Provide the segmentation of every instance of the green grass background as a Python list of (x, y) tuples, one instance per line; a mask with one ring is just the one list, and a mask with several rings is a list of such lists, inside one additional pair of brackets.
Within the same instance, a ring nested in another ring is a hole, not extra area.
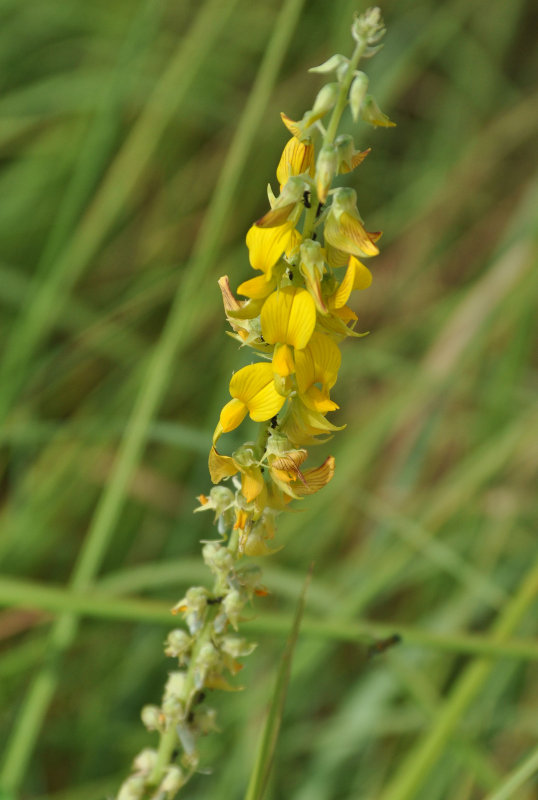
[[(0, 553), (0, 736), (4, 752), (0, 778), (5, 798), (92, 800), (112, 795), (135, 753), (154, 741), (138, 721), (141, 704), (158, 701), (171, 662), (161, 654), (171, 606), (190, 583), (204, 581), (198, 540), (214, 535), (207, 515), (192, 515), (196, 495), (209, 489), (206, 452), (231, 372), (248, 359), (226, 336), (217, 278), (227, 272), (234, 286), (251, 275), (243, 235), (266, 208), (265, 191), (287, 137), (278, 112), (297, 118), (310, 105), (321, 81), (306, 70), (336, 52), (350, 53), (349, 23), (356, 3), (291, 0), (252, 3), (241, 0), (0, 1), (0, 285), (2, 356), (0, 370), (1, 466)], [(347, 342), (336, 396), (346, 428), (327, 447), (338, 459), (335, 480), (279, 526), (283, 550), (263, 564), (270, 597), (259, 601), (246, 631), (261, 644), (239, 677), (245, 692), (214, 697), (222, 731), (202, 743), (204, 764), (215, 772), (195, 778), (183, 794), (192, 800), (243, 798), (284, 641), (309, 563), (315, 563), (267, 800), (462, 800), (536, 797), (538, 701), (536, 490), (538, 416), (536, 367), (538, 61), (536, 8), (519, 0), (389, 0), (382, 8), (388, 29), (384, 50), (366, 65), (376, 99), (399, 127), (386, 131), (360, 125), (355, 142), (374, 151), (351, 177), (369, 230), (384, 230), (372, 288), (354, 301), (366, 339)], [(401, 646), (368, 661), (368, 636), (403, 634)]]

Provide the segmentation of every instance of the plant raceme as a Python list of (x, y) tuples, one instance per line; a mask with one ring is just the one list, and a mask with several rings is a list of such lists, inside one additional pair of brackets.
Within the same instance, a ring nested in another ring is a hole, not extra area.
[[(264, 595), (260, 569), (246, 558), (274, 553), (275, 519), (294, 503), (321, 490), (334, 476), (334, 457), (305, 468), (309, 447), (325, 440), (344, 427), (335, 425), (327, 416), (339, 408), (332, 395), (341, 362), (340, 343), (347, 338), (364, 335), (356, 331), (357, 315), (347, 304), (353, 292), (368, 289), (373, 276), (362, 260), (377, 256), (380, 233), (367, 231), (358, 209), (356, 192), (350, 188), (331, 188), (336, 177), (353, 171), (370, 152), (356, 150), (352, 135), (337, 133), (341, 117), (348, 105), (355, 123), (360, 118), (374, 126), (393, 126), (368, 93), (368, 77), (356, 68), (360, 60), (376, 54), (384, 29), (378, 8), (356, 17), (351, 28), (355, 46), (351, 59), (338, 54), (311, 71), (335, 78), (320, 89), (314, 104), (298, 122), (281, 115), (291, 137), (285, 146), (276, 173), (280, 189), (278, 197), (269, 189), (269, 210), (251, 226), (246, 237), (250, 263), (256, 275), (240, 284), (235, 296), (225, 275), (219, 282), (231, 334), (244, 347), (252, 348), (256, 360), (234, 373), (229, 383), (230, 400), (222, 407), (209, 455), (209, 472), (214, 485), (208, 495), (199, 495), (199, 511), (212, 511), (220, 538), (204, 543), (202, 556), (214, 579), (213, 587), (192, 586), (172, 610), (184, 619), (185, 627), (173, 630), (166, 639), (165, 654), (176, 659), (178, 668), (170, 674), (160, 706), (145, 706), (141, 716), (147, 728), (161, 735), (158, 749), (144, 749), (134, 760), (133, 770), (120, 789), (116, 800), (171, 800), (198, 769), (198, 738), (216, 729), (215, 712), (205, 704), (206, 689), (235, 689), (229, 678), (241, 670), (241, 660), (256, 647), (237, 634), (241, 620), (254, 595)], [(241, 425), (247, 416), (259, 424), (258, 438), (244, 443), (228, 455), (221, 452), (221, 438)]]

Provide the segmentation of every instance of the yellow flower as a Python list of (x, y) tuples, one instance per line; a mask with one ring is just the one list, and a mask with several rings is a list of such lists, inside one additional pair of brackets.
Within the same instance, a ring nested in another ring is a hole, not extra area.
[(237, 472), (241, 472), (241, 491), (248, 504), (256, 499), (265, 489), (265, 482), (260, 467), (255, 463), (254, 458), (239, 452), (235, 453), (231, 457), (222, 455), (212, 446), (209, 457), (209, 470), (212, 482), (217, 484), (225, 478), (234, 476)]
[(266, 363), (257, 363), (245, 367), (234, 373), (230, 382), (229, 390), (233, 399), (227, 403), (221, 411), (220, 418), (213, 437), (214, 444), (221, 434), (235, 429), (243, 420), (247, 412), (254, 421), (267, 421), (277, 414), (285, 403), (286, 398), (279, 394), (274, 385), (272, 364)]
[(263, 228), (255, 224), (249, 229), (246, 238), (250, 262), (253, 268), (264, 273), (267, 281), (271, 280), (274, 267), (288, 247), (292, 239), (294, 228), (294, 222), (290, 220), (279, 226)]
[(286, 287), (275, 292), (266, 300), (260, 315), (262, 334), (265, 342), (276, 345), (273, 356), (273, 370), (283, 378), (291, 374), (295, 371), (292, 347), (297, 351), (303, 349), (308, 343), (314, 330), (316, 322), (316, 309), (314, 301), (309, 293), (304, 289), (296, 287)]
[(281, 188), (286, 184), (289, 178), (295, 176), (308, 172), (312, 178), (315, 170), (314, 159), (314, 146), (308, 141), (303, 142), (294, 136), (286, 143), (276, 173)]
[(347, 323), (352, 320), (357, 320), (357, 316), (346, 304), (352, 291), (357, 290), (363, 290), (369, 287), (372, 281), (372, 274), (368, 268), (352, 255), (350, 255), (346, 272), (343, 279), (334, 292), (327, 297), (327, 305), (332, 314), (337, 316)]
[[(283, 422), (280, 427), (282, 431), (295, 446), (299, 446), (311, 444), (316, 444), (327, 439), (335, 431), (342, 430), (345, 426), (337, 426), (328, 421), (321, 413), (313, 410), (305, 405), (302, 401), (300, 397), (295, 397), (292, 402)], [(326, 439), (318, 439), (318, 437), (324, 435)]]
[[(300, 397), (304, 404), (313, 411), (323, 414), (339, 408), (337, 404), (330, 400), (329, 392), (336, 382), (341, 362), (341, 354), (339, 348), (331, 338), (321, 333), (314, 333), (305, 349), (297, 352), (295, 360), (297, 385)], [(321, 388), (315, 384), (321, 384)]]
[(366, 232), (356, 205), (356, 192), (349, 188), (342, 188), (335, 191), (333, 202), (326, 219), (324, 231), (324, 236), (327, 247), (328, 263), (333, 267), (343, 266), (347, 263), (349, 254), (357, 256), (369, 257), (377, 255), (380, 251), (375, 244), (382, 234), (378, 232)]

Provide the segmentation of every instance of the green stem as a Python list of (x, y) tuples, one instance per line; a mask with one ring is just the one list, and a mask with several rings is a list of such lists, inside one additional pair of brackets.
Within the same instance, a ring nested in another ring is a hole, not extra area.
[[(350, 60), (346, 74), (341, 84), (338, 98), (332, 112), (329, 124), (323, 138), (323, 146), (333, 144), (344, 111), (348, 101), (348, 94), (355, 71), (367, 45), (366, 40), (361, 40), (357, 44)], [(306, 212), (302, 235), (303, 240), (311, 238), (315, 225), (318, 214), (319, 204), (319, 199), (314, 188), (317, 182), (317, 171), (312, 182), (311, 197), (311, 207)]]
[(342, 82), (338, 99), (332, 113), (328, 127), (323, 140), (324, 145), (332, 144), (336, 136), (342, 115), (347, 103), (347, 99), (354, 73), (363, 54), (367, 46), (366, 40), (362, 40), (357, 43), (354, 51), (349, 63), (347, 72)]

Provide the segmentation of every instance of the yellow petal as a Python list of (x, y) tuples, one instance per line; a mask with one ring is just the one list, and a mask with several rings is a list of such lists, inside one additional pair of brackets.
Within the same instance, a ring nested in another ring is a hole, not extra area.
[(250, 403), (251, 399), (260, 391), (273, 382), (273, 371), (270, 363), (263, 362), (249, 365), (241, 369), (234, 373), (230, 381), (229, 390), (233, 398), (238, 398), (246, 407)]
[(282, 377), (286, 377), (294, 373), (295, 367), (293, 353), (290, 347), (286, 344), (276, 344), (274, 352), (272, 362), (274, 372)]
[(262, 335), (269, 344), (283, 343), (291, 345), (298, 349), (304, 348), (308, 342), (314, 330), (316, 319), (316, 310), (314, 301), (306, 290), (296, 287), (287, 287), (273, 293), (264, 304), (261, 314)]
[(340, 214), (338, 221), (334, 214), (329, 214), (324, 231), (325, 240), (332, 246), (339, 250), (367, 257), (377, 255), (379, 250), (372, 240), (373, 236), (368, 233), (357, 218), (345, 211)]
[(233, 459), (233, 458), (219, 454), (214, 446), (210, 450), (208, 466), (212, 482), (217, 484), (222, 480), (235, 474), (238, 470), (238, 468)]
[(300, 136), (301, 130), (297, 122), (292, 120), (282, 111), (280, 115), (284, 124), (290, 132), (295, 137)]
[(293, 202), (284, 206), (270, 210), (259, 219), (256, 221), (255, 225), (260, 228), (272, 228), (280, 226), (287, 222), (291, 213), (296, 207), (297, 203)]
[[(247, 406), (240, 400), (234, 398), (225, 405), (221, 411), (219, 423), (221, 430), (220, 432), (225, 433), (235, 429), (243, 420), (247, 413)], [(219, 437), (214, 437), (214, 441)]]
[(282, 187), (290, 177), (299, 175), (308, 171), (313, 177), (314, 165), (314, 147), (309, 143), (302, 142), (297, 138), (294, 135), (287, 143), (284, 149), (276, 172), (277, 178)]
[(355, 263), (360, 264), (357, 260), (350, 256), (347, 270), (343, 279), (334, 293), (328, 298), (329, 302), (329, 307), (332, 309), (337, 309), (343, 307), (346, 303), (350, 295), (354, 285), (355, 275)]
[(301, 394), (301, 398), (306, 405), (313, 410), (322, 414), (325, 414), (331, 411), (337, 410), (340, 407), (333, 401), (331, 401), (328, 395), (320, 390), (317, 386), (313, 385), (308, 389), (306, 393)]
[(332, 478), (334, 474), (335, 464), (335, 460), (333, 456), (329, 456), (320, 467), (306, 470), (303, 475), (306, 484), (297, 482), (293, 488), (296, 493), (301, 496), (315, 493), (324, 487)]
[(245, 239), (249, 250), (249, 257), (252, 267), (265, 273), (270, 272), (288, 246), (294, 226), (293, 221), (289, 221), (277, 227), (265, 228), (261, 228), (254, 225), (250, 228)]
[(242, 471), (242, 487), (241, 491), (247, 502), (252, 502), (262, 491), (264, 489), (265, 483), (263, 476), (259, 467), (251, 467)]
[(319, 382), (327, 390), (334, 386), (341, 363), (341, 354), (338, 347), (331, 337), (318, 332), (315, 332), (308, 345), (304, 350), (296, 352), (295, 356), (297, 385), (301, 394), (306, 394), (310, 387)]
[[(270, 419), (280, 411), (286, 400), (287, 399), (277, 392), (273, 381), (252, 398), (249, 404), (249, 409), (250, 417), (255, 421), (265, 421)], [(272, 366), (270, 363), (269, 366), (272, 372)]]
[(273, 280), (267, 280), (265, 275), (261, 275), (241, 283), (237, 290), (238, 293), (252, 299), (262, 299), (268, 296), (275, 287), (277, 281)]
[(350, 256), (350, 262), (353, 261), (355, 268), (355, 274), (353, 286), (353, 290), (363, 290), (368, 288), (372, 282), (372, 274), (370, 270), (353, 256)]

